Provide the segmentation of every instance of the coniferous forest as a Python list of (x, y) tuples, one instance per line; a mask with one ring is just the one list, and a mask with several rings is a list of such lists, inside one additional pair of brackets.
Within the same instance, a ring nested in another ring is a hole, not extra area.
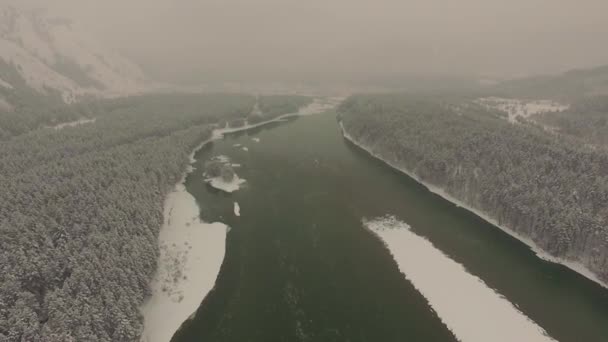
[[(589, 141), (602, 142), (599, 134), (590, 134), (595, 128), (598, 132), (602, 129), (591, 122), (602, 114), (595, 114), (590, 108), (598, 108), (599, 99), (586, 99), (569, 109), (581, 115), (546, 114), (539, 122), (550, 121), (567, 133), (558, 133), (536, 122), (524, 120), (514, 123), (508, 122), (503, 116), (463, 98), (400, 95), (359, 95), (346, 100), (340, 107), (340, 119), (346, 132), (357, 142), (367, 147), (381, 158), (415, 175), (425, 182), (445, 190), (449, 195), (486, 214), (524, 238), (530, 239), (544, 251), (554, 257), (582, 264), (604, 281), (608, 280), (608, 195), (608, 152), (605, 148), (589, 145)], [(582, 127), (575, 131), (570, 127), (575, 124)]]
[[(252, 95), (149, 95), (79, 104), (79, 110), (86, 107), (96, 122), (61, 129), (39, 128), (22, 133), (0, 142), (0, 273), (0, 341), (136, 341), (140, 337), (142, 320), (139, 309), (149, 292), (149, 282), (156, 269), (158, 254), (158, 233), (163, 220), (163, 204), (166, 196), (180, 179), (189, 162), (188, 156), (197, 145), (209, 138), (213, 129), (235, 119), (247, 119), (256, 101)], [(271, 117), (293, 108), (282, 105)], [(65, 111), (74, 111), (73, 106), (64, 106)]]

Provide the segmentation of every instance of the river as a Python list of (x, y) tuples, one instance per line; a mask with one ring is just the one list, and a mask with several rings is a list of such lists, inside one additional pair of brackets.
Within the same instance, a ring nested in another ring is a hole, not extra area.
[[(207, 145), (195, 155), (197, 171), (188, 175), (185, 184), (198, 203), (202, 220), (206, 222), (224, 222), (231, 228), (227, 235), (225, 256), (216, 284), (191, 319), (185, 322), (172, 341), (383, 341), (480, 341), (495, 332), (494, 341), (507, 340), (505, 331), (529, 341), (608, 341), (608, 290), (563, 266), (541, 260), (527, 246), (473, 214), (432, 193), (412, 179), (392, 169), (344, 139), (333, 113), (296, 118), (233, 134)], [(205, 182), (201, 171), (206, 161), (222, 154), (235, 164), (238, 176), (246, 180), (240, 190), (228, 193), (213, 188)], [(391, 221), (384, 227), (405, 229), (401, 231), (378, 229), (378, 224)]]

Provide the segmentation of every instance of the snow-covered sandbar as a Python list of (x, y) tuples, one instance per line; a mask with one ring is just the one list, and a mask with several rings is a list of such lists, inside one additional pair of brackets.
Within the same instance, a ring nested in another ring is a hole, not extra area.
[(217, 189), (230, 193), (234, 192), (240, 189), (241, 187), (246, 181), (245, 179), (241, 179), (236, 174), (231, 182), (227, 182), (221, 177), (210, 178), (205, 180), (208, 184)]
[(159, 235), (160, 257), (157, 273), (151, 285), (152, 295), (142, 308), (142, 313), (144, 317), (144, 330), (142, 336), (142, 341), (149, 342), (168, 342), (186, 319), (195, 312), (206, 295), (213, 288), (224, 257), (227, 226), (221, 223), (205, 223), (199, 220), (199, 209), (193, 196), (180, 183), (175, 190), (167, 196), (165, 207), (165, 221)]
[(453, 332), (457, 339), (463, 342), (504, 342), (523, 341), (534, 342), (555, 341), (544, 330), (515, 307), (509, 301), (489, 287), (479, 278), (468, 273), (463, 266), (449, 258), (427, 240), (413, 233), (408, 225), (390, 216), (386, 216), (368, 221), (364, 221), (364, 225), (384, 242), (404, 275), (427, 300), (444, 324)]

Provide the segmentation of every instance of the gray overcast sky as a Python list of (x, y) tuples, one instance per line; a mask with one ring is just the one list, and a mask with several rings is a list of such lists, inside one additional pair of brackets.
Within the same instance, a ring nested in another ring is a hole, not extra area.
[(110, 45), (142, 64), (154, 74), (163, 78), (202, 80), (206, 78), (289, 77), (310, 77), (332, 75), (362, 75), (378, 73), (475, 73), (508, 75), (553, 72), (575, 67), (608, 64), (608, 0), (302, 0), (18, 0), (46, 6), (75, 19)]

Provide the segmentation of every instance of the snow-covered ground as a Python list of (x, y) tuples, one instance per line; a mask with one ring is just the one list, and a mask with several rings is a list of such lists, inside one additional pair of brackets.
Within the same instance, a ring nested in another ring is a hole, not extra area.
[(495, 219), (477, 209), (472, 207), (448, 194), (445, 190), (423, 181), (415, 174), (403, 168), (398, 167), (391, 162), (386, 160), (369, 148), (358, 142), (345, 130), (341, 122), (340, 125), (344, 137), (355, 145), (364, 150), (374, 157), (382, 161), (389, 166), (407, 175), (426, 187), (430, 191), (438, 195), (460, 207), (465, 209), (471, 212), (527, 245), (540, 259), (551, 262), (563, 265), (593, 281), (608, 289), (608, 285), (602, 281), (591, 271), (579, 262), (553, 257), (537, 246), (534, 241), (515, 232), (511, 229), (501, 224)]
[(219, 155), (214, 157), (211, 159), (222, 163), (228, 163), (230, 160), (228, 156), (223, 155)]
[(246, 181), (245, 179), (241, 179), (236, 174), (231, 182), (225, 182), (221, 177), (209, 178), (204, 180), (215, 188), (226, 192), (231, 193), (239, 190)]
[(83, 118), (78, 120), (77, 120), (60, 124), (51, 127), (56, 130), (60, 130), (67, 127), (72, 127), (90, 123), (92, 123), (96, 122), (96, 118), (88, 119)]
[(331, 109), (335, 107), (343, 101), (343, 98), (329, 98), (325, 99), (316, 99), (309, 105), (300, 109), (297, 114), (302, 116), (311, 115), (322, 113)]
[(197, 309), (209, 291), (213, 288), (225, 254), (225, 242), (227, 231), (227, 226), (221, 223), (204, 223), (199, 220), (199, 208), (193, 197), (181, 183), (167, 198), (165, 204), (164, 222), (159, 235), (160, 257), (157, 273), (151, 284), (152, 295), (141, 309), (144, 319), (144, 329), (142, 335), (142, 341), (149, 342), (168, 342), (184, 321), (188, 319)]
[(521, 312), (505, 298), (485, 284), (481, 279), (468, 273), (465, 268), (445, 255), (427, 240), (413, 233), (408, 225), (390, 216), (387, 216), (363, 222), (365, 226), (379, 237), (386, 245), (404, 275), (428, 301), (430, 305), (445, 325), (453, 332), (457, 339), (463, 342), (502, 342), (525, 341), (529, 342), (556, 341), (546, 335), (545, 331)]
[(552, 112), (559, 112), (567, 110), (570, 107), (550, 100), (543, 100), (529, 101), (516, 99), (512, 99), (493, 97), (487, 97), (485, 98), (480, 98), (475, 101), (476, 103), (489, 109), (497, 109), (507, 113), (509, 122), (516, 123), (518, 116), (527, 119), (533, 115), (541, 113)]
[[(134, 94), (160, 87), (160, 85), (147, 81), (141, 69), (136, 65), (125, 58), (98, 44), (79, 27), (60, 18), (55, 18), (40, 11), (21, 10), (10, 6), (0, 5), (0, 59), (10, 64), (14, 64), (28, 86), (45, 95), (48, 89), (58, 90), (66, 103), (74, 102), (81, 95), (117, 96)], [(79, 68), (80, 72), (95, 83), (86, 84), (60, 68), (61, 63), (68, 63)]]

